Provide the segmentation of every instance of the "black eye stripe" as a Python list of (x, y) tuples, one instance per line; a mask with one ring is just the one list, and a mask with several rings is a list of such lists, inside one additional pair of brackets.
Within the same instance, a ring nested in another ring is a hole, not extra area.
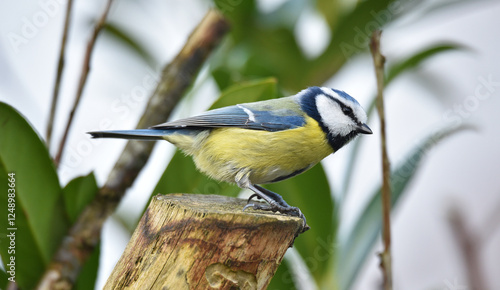
[(343, 105), (342, 110), (344, 113), (344, 114), (349, 115), (353, 113), (351, 108), (346, 106), (344, 106)]
[(354, 115), (352, 108), (345, 106), (342, 107), (342, 111), (343, 111), (345, 115), (349, 116), (350, 118), (356, 122), (357, 122), (357, 118)]
[(359, 123), (359, 122), (354, 114), (353, 109), (347, 106), (343, 103), (335, 98), (332, 97), (328, 95), (327, 96), (330, 100), (334, 101), (339, 105), (341, 109), (344, 114), (352, 119), (355, 123)]

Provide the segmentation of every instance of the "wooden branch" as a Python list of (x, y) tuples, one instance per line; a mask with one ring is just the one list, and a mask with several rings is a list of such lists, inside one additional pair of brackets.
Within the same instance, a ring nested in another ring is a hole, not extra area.
[(67, 38), (69, 27), (72, 5), (74, 0), (68, 0), (67, 5), (64, 24), (63, 32), (60, 49), (56, 77), (52, 98), (51, 110), (50, 111), (49, 118), (46, 135), (46, 142), (48, 150), (50, 151), (50, 147), (52, 136), (53, 126), (55, 118), (56, 111), (61, 83), (62, 75), (64, 69), (65, 55)]
[(76, 95), (72, 109), (71, 109), (67, 124), (62, 138), (60, 142), (58, 150), (55, 158), (54, 163), (58, 166), (62, 158), (66, 141), (74, 118), (74, 116), (80, 102), (90, 69), (90, 61), (97, 37), (104, 26), (107, 16), (110, 10), (111, 5), (113, 0), (108, 0), (105, 8), (101, 16), (96, 24), (94, 28), (93, 33), (87, 45), (81, 74)]
[(383, 93), (385, 80), (384, 75), (384, 70), (385, 58), (380, 51), (380, 43), (381, 31), (377, 30), (373, 32), (370, 44), (370, 48), (373, 58), (377, 82), (377, 109), (380, 121), (381, 139), (382, 166), (383, 180), (381, 193), (383, 222), (383, 232), (382, 234), (384, 246), (384, 251), (380, 254), (381, 260), (381, 265), (384, 279), (384, 289), (388, 290), (392, 289), (391, 234), (391, 225), (390, 221), (391, 203), (390, 170), (390, 163), (387, 151), (385, 116)]
[(288, 247), (292, 245), (295, 238), (302, 230), (302, 220), (299, 218), (250, 210), (242, 211), (246, 201), (241, 199), (214, 195), (175, 194), (171, 195), (159, 195), (153, 198), (151, 203), (142, 218), (123, 254), (107, 281), (104, 289), (245, 289), (265, 289), (279, 266)]
[[(102, 226), (105, 220), (113, 213), (125, 192), (133, 183), (140, 172), (147, 162), (154, 146), (155, 142), (129, 141), (125, 147), (111, 172), (106, 183), (99, 191), (95, 198), (83, 211), (58, 250), (51, 264), (42, 278), (40, 285), (47, 285), (50, 290), (57, 284), (69, 285), (68, 289), (74, 284), (81, 268), (100, 240)], [(150, 99), (144, 113), (137, 126), (139, 128), (146, 128), (166, 121), (170, 114), (189, 86), (193, 83), (197, 73), (213, 50), (219, 43), (229, 30), (229, 25), (222, 15), (211, 9), (189, 38), (186, 44), (173, 61), (164, 68), (160, 82)]]

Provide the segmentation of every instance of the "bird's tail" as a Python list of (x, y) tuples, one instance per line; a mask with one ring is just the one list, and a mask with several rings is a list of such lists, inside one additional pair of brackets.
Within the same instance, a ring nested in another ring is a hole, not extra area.
[(118, 138), (125, 139), (146, 140), (165, 140), (164, 136), (172, 134), (174, 130), (168, 130), (146, 129), (138, 129), (136, 130), (121, 130), (103, 131), (99, 131), (87, 132), (94, 138)]

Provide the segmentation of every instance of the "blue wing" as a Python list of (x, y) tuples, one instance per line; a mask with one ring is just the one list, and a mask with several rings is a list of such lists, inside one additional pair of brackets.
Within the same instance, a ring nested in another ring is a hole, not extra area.
[(305, 120), (298, 107), (289, 103), (282, 99), (285, 103), (280, 104), (285, 106), (276, 107), (281, 103), (278, 100), (265, 101), (256, 103), (236, 105), (208, 111), (206, 113), (196, 116), (169, 122), (151, 127), (151, 129), (189, 128), (208, 128), (235, 127), (247, 129), (271, 131), (279, 131), (291, 129), (305, 125)]

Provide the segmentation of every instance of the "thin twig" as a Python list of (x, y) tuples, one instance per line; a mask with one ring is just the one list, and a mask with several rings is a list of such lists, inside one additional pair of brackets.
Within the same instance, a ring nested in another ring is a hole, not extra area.
[[(72, 286), (76, 280), (82, 266), (99, 242), (103, 223), (115, 210), (127, 189), (131, 186), (138, 175), (147, 162), (154, 147), (154, 142), (129, 141), (125, 147), (110, 174), (106, 183), (99, 191), (95, 198), (83, 211), (58, 250), (51, 264), (40, 281), (39, 285), (48, 285), (49, 289), (55, 285), (59, 285), (63, 282)], [(189, 87), (193, 83), (198, 72), (210, 54), (219, 43), (229, 30), (229, 23), (217, 12), (211, 9), (189, 38), (184, 47), (172, 62), (164, 68), (160, 82), (150, 99), (142, 117), (136, 127), (141, 128), (146, 128), (166, 121), (174, 108)]]
[(469, 227), (466, 224), (464, 216), (456, 206), (450, 209), (449, 214), (449, 220), (450, 224), (459, 246), (460, 253), (461, 253), (466, 270), (470, 289), (489, 289), (485, 284), (479, 256), (480, 256), (481, 237)]
[(95, 46), (95, 42), (99, 33), (103, 28), (113, 0), (108, 0), (105, 9), (100, 18), (96, 24), (92, 35), (88, 43), (85, 55), (81, 74), (76, 95), (73, 106), (70, 112), (67, 124), (62, 138), (54, 161), (57, 167), (61, 161), (64, 150), (65, 145), (69, 132), (71, 126), (74, 118), (75, 113), (79, 104), (86, 82), (90, 68), (90, 60)]
[(51, 107), (47, 129), (46, 136), (46, 143), (50, 151), (51, 138), (52, 136), (53, 127), (58, 99), (62, 75), (64, 67), (65, 55), (65, 51), (67, 39), (69, 28), (70, 19), (73, 0), (68, 0), (62, 37), (59, 55), (56, 78), (52, 98), (52, 102)]
[(389, 158), (387, 153), (386, 134), (385, 116), (383, 95), (384, 85), (384, 70), (385, 58), (380, 51), (380, 43), (381, 31), (377, 30), (373, 32), (370, 44), (370, 48), (373, 58), (377, 83), (377, 109), (380, 121), (381, 142), (382, 162), (383, 183), (382, 184), (382, 204), (383, 226), (383, 233), (382, 233), (384, 248), (383, 252), (380, 254), (381, 258), (381, 264), (384, 280), (384, 288), (387, 290), (392, 289), (391, 234), (390, 218), (391, 204), (390, 170), (390, 165)]

